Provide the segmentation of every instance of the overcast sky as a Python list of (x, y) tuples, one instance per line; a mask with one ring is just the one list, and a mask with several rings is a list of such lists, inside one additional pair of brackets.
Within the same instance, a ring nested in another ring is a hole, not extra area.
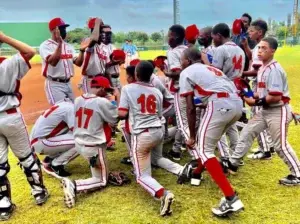
[[(104, 22), (112, 26), (114, 32), (123, 31), (138, 30), (148, 32), (158, 31), (162, 29), (166, 30), (173, 22), (173, 0), (49, 0), (0, 0), (0, 22), (20, 22), (35, 21), (48, 22), (51, 18), (59, 16), (71, 25), (70, 29), (85, 26), (88, 17), (97, 16), (103, 18)], [(182, 25), (187, 25), (195, 23), (200, 27), (208, 25), (213, 25), (219, 22), (225, 22), (231, 24), (234, 19), (240, 17), (242, 13), (247, 12), (252, 15), (254, 19), (260, 17), (266, 19), (270, 18), (280, 21), (286, 21), (288, 13), (292, 13), (294, 0), (180, 0), (180, 21)]]

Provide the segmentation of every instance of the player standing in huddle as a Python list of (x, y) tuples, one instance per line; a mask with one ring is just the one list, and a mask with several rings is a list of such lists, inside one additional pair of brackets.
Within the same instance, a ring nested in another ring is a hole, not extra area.
[(214, 50), (215, 48), (213, 44), (212, 43), (212, 36), (211, 38), (212, 31), (212, 27), (206, 27), (202, 29), (201, 28), (198, 40), (199, 45), (204, 47), (205, 48), (201, 50), (201, 59), (203, 63), (207, 65), (211, 65), (213, 60)]
[(74, 121), (75, 119), (74, 114), (74, 105), (70, 99), (66, 98), (65, 100), (59, 101), (54, 105), (43, 113), (37, 120), (34, 125), (32, 129), (30, 138), (31, 140), (31, 145), (35, 152), (46, 156), (42, 163), (43, 169), (45, 172), (57, 178), (66, 177), (72, 175), (64, 169), (65, 165), (78, 156), (78, 153), (75, 147), (75, 143), (73, 135)]
[(151, 175), (151, 164), (153, 164), (163, 168), (175, 174), (179, 174), (183, 167), (167, 159), (162, 156), (162, 150), (164, 134), (162, 122), (162, 113), (163, 97), (160, 91), (150, 83), (154, 68), (150, 62), (146, 61), (141, 61), (135, 69), (137, 82), (127, 85), (122, 88), (121, 98), (119, 108), (119, 118), (126, 118), (129, 114), (129, 124), (132, 140), (131, 144), (132, 148), (131, 150), (137, 183), (138, 183), (154, 197), (161, 200), (160, 216), (168, 215), (172, 213), (171, 206), (174, 200), (174, 195), (158, 183)]
[[(260, 42), (264, 37), (268, 29), (267, 23), (262, 20), (255, 20), (251, 25), (248, 30), (249, 38), (253, 41), (258, 43), (251, 52), (251, 49), (247, 39), (242, 42), (242, 43), (246, 52), (248, 56), (252, 61), (250, 71), (244, 71), (243, 74), (244, 77), (248, 77), (253, 79), (252, 84), (252, 90), (255, 92), (257, 89), (257, 81), (256, 79), (258, 70), (262, 65), (262, 61), (258, 57), (258, 47)], [(255, 159), (259, 159), (264, 160), (271, 159), (272, 156), (271, 153), (274, 152), (274, 144), (270, 135), (269, 131), (267, 129), (260, 133), (257, 137), (259, 148), (256, 152), (248, 156), (248, 158)], [(255, 106), (251, 108), (251, 110), (254, 116), (261, 108), (261, 107)]]
[(66, 98), (70, 98), (73, 102), (74, 97), (70, 81), (74, 74), (74, 68), (73, 64), (76, 64), (77, 66), (81, 66), (83, 59), (83, 53), (85, 49), (81, 49), (79, 56), (75, 56), (75, 50), (73, 46), (64, 41), (67, 34), (66, 29), (69, 25), (64, 22), (61, 18), (53, 18), (49, 23), (49, 29), (52, 35), (51, 39), (44, 41), (40, 46), (39, 51), (42, 58), (42, 75), (46, 78), (45, 85), (45, 90), (48, 101), (52, 106), (57, 102)]
[[(236, 89), (233, 83), (219, 70), (213, 67), (201, 64), (201, 54), (196, 48), (190, 48), (183, 52), (182, 61), (182, 68), (184, 68), (180, 76), (180, 95), (186, 98), (187, 104), (188, 123), (190, 132), (190, 137), (187, 141), (187, 146), (191, 148), (197, 147), (200, 158), (198, 161), (198, 171), (202, 172), (205, 167), (213, 179), (222, 191), (225, 197), (221, 199), (220, 205), (211, 211), (218, 216), (223, 216), (231, 212), (235, 212), (244, 208), (243, 204), (234, 191), (223, 172), (222, 168), (214, 153), (217, 143), (228, 128), (238, 120), (242, 113), (242, 101), (236, 93)], [(207, 107), (198, 132), (195, 128), (196, 116), (196, 112), (194, 102), (194, 96), (199, 97), (203, 103)], [(196, 141), (196, 132), (197, 134), (197, 142)]]
[(199, 30), (195, 24), (188, 26), (185, 31), (185, 39), (188, 43), (187, 47), (194, 47), (199, 36)]
[(35, 54), (35, 50), (31, 47), (0, 32), (0, 42), (5, 43), (16, 49), (19, 53), (3, 61), (0, 65), (0, 131), (1, 135), (0, 140), (0, 190), (0, 220), (8, 220), (11, 216), (15, 208), (11, 198), (11, 191), (10, 182), (7, 176), (10, 170), (10, 166), (8, 160), (8, 149), (9, 145), (16, 158), (17, 157), (31, 187), (31, 192), (35, 199), (36, 205), (41, 205), (45, 203), (49, 196), (47, 190), (43, 184), (42, 174), (39, 162), (37, 157), (31, 150), (27, 128), (19, 108), (22, 96), (20, 92), (19, 93), (21, 79), (24, 77), (31, 67), (29, 61)]
[[(110, 141), (111, 130), (108, 128), (108, 124), (116, 124), (118, 120), (117, 107), (111, 103), (106, 97), (108, 92), (114, 91), (113, 90), (108, 79), (100, 76), (101, 77), (95, 77), (91, 82), (91, 93), (84, 94), (75, 100), (75, 120), (74, 135), (76, 148), (78, 151), (89, 163), (91, 170), (92, 177), (87, 179), (73, 181), (67, 178), (63, 178), (62, 182), (64, 190), (64, 199), (66, 206), (70, 208), (75, 206), (75, 202), (76, 194), (82, 192), (86, 192), (102, 188), (107, 185), (108, 173), (106, 154), (106, 143)], [(119, 100), (119, 94), (115, 94), (118, 102)]]
[[(178, 92), (179, 90), (179, 78), (181, 70), (181, 65), (180, 61), (182, 52), (188, 48), (183, 43), (185, 36), (185, 28), (180, 25), (174, 25), (170, 27), (168, 34), (168, 40), (170, 48), (167, 53), (167, 65), (168, 63), (167, 69), (164, 70), (164, 74), (169, 78), (168, 87), (169, 91), (174, 95), (177, 126), (177, 132), (176, 130), (175, 140), (172, 149), (168, 154), (175, 160), (180, 160), (181, 156), (182, 139), (183, 139), (181, 128), (182, 128), (183, 124), (182, 118), (180, 117), (180, 113), (179, 109), (182, 108), (179, 104), (181, 102), (180, 97)], [(176, 106), (176, 104), (179, 105), (180, 106)]]
[(248, 151), (252, 145), (256, 136), (264, 130), (268, 128), (269, 131), (274, 142), (275, 150), (278, 155), (286, 164), (290, 170), (291, 174), (286, 177), (281, 179), (278, 183), (289, 186), (300, 185), (300, 163), (298, 158), (293, 149), (287, 141), (288, 127), (292, 119), (292, 113), (289, 105), (290, 97), (286, 73), (279, 63), (274, 59), (274, 55), (277, 49), (278, 45), (277, 41), (271, 37), (263, 38), (258, 45), (258, 59), (261, 60), (263, 64), (258, 72), (257, 78), (258, 86), (254, 98), (250, 97), (244, 97), (246, 102), (250, 106), (260, 106), (262, 107), (249, 122), (242, 131), (240, 139), (235, 151), (233, 153), (229, 163), (223, 165), (232, 173), (237, 172), (237, 165), (239, 161)]
[[(212, 65), (213, 66), (223, 71), (223, 72), (232, 82), (236, 78), (241, 77), (244, 70), (245, 58), (245, 54), (241, 48), (231, 41), (230, 36), (230, 28), (225, 23), (221, 23), (214, 26), (212, 32), (212, 36), (214, 44), (216, 47), (214, 53)], [(230, 142), (230, 146), (231, 150), (234, 150), (237, 144), (239, 136), (238, 130), (236, 124), (234, 124), (227, 130), (226, 134), (228, 135)], [(225, 145), (226, 139), (225, 134), (221, 140)]]

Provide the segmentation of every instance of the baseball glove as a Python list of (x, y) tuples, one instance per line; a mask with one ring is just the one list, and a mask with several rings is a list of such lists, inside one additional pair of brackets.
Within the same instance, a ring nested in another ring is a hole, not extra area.
[(120, 172), (114, 171), (116, 172), (110, 172), (108, 176), (108, 183), (115, 186), (122, 186), (122, 185), (131, 183), (131, 181), (125, 173), (121, 172)]
[(250, 86), (248, 82), (245, 79), (241, 78), (235, 78), (233, 81), (237, 89), (240, 96), (241, 97), (254, 97), (253, 91), (252, 91)]

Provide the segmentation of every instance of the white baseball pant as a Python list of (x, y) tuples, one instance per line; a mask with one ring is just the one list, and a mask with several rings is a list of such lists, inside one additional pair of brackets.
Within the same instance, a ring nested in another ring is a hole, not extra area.
[(68, 133), (66, 134), (57, 136), (49, 138), (39, 139), (34, 139), (31, 141), (33, 145), (31, 145), (35, 152), (42, 155), (46, 155), (53, 159), (52, 164), (53, 166), (65, 165), (75, 158), (79, 155), (75, 147), (75, 143), (74, 138), (72, 133)]
[(64, 83), (53, 81), (47, 78), (45, 81), (45, 90), (47, 99), (49, 103), (49, 104), (53, 105), (57, 102), (62, 100), (66, 98), (68, 98), (74, 101), (74, 95), (72, 89), (71, 82), (65, 83)]

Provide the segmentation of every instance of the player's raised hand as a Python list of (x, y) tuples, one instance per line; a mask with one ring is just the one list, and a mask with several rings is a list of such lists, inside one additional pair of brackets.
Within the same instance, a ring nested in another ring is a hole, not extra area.
[(1, 30), (0, 33), (0, 43), (3, 43), (6, 36)]
[(60, 44), (62, 44), (63, 40), (61, 36), (60, 31), (58, 27), (56, 27), (54, 31), (54, 35), (57, 43)]
[(115, 87), (114, 90), (113, 95), (117, 97), (120, 96), (120, 90), (119, 89)]
[(84, 51), (88, 46), (89, 48), (89, 44), (90, 45), (92, 40), (90, 38), (86, 38), (81, 42), (80, 46), (80, 50)]
[(104, 24), (102, 19), (97, 17), (96, 16), (95, 22), (95, 26), (98, 25), (103, 25)]

